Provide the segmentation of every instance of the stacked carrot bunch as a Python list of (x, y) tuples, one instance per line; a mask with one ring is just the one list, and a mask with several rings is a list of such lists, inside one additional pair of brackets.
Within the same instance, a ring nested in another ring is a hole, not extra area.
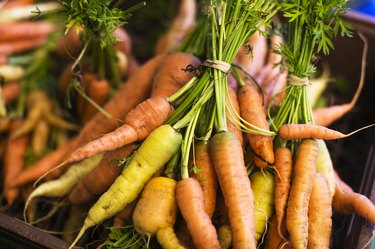
[[(118, 1), (59, 1), (60, 7), (65, 14), (67, 28), (66, 35), (44, 54), (45, 58), (54, 53), (65, 56), (68, 64), (55, 88), (62, 103), (68, 95), (75, 124), (62, 120), (46, 94), (37, 87), (27, 90), (27, 103), (27, 116), (38, 116), (38, 121), (26, 121), (9, 134), (7, 151), (14, 142), (16, 147), (28, 147), (27, 132), (36, 128), (37, 123), (52, 124), (64, 129), (79, 129), (78, 133), (70, 131), (69, 142), (53, 147), (50, 153), (41, 152), (35, 162), (12, 179), (6, 189), (17, 190), (37, 180), (38, 185), (26, 198), (24, 212), (25, 220), (35, 223), (35, 213), (30, 212), (38, 197), (59, 198), (65, 203), (69, 202), (69, 218), (64, 225), (65, 238), (71, 248), (83, 238), (88, 229), (103, 223), (111, 228), (99, 235), (100, 248), (256, 248), (261, 245), (267, 248), (328, 248), (332, 224), (332, 208), (346, 215), (356, 212), (375, 224), (375, 205), (365, 197), (355, 192), (336, 175), (324, 140), (343, 138), (347, 135), (325, 128), (354, 107), (364, 82), (363, 76), (353, 100), (348, 104), (312, 110), (310, 78), (315, 71), (313, 56), (319, 52), (328, 53), (333, 46), (331, 38), (337, 34), (350, 35), (349, 27), (338, 16), (346, 11), (345, 0), (322, 2), (302, 0), (276, 4), (270, 1), (254, 0), (211, 1), (205, 5), (203, 13), (197, 18), (194, 0), (182, 0), (178, 14), (170, 28), (159, 40), (154, 57), (139, 67), (132, 54), (130, 39), (122, 28), (126, 20), (140, 5), (122, 11)], [(284, 37), (268, 31), (279, 25), (274, 16), (279, 12), (289, 19)], [(24, 152), (9, 157), (5, 162), (22, 158)], [(367, 46), (365, 42), (363, 57), (364, 69)], [(270, 34), (270, 49), (266, 37)], [(93, 241), (86, 237), (85, 244)], [(68, 63), (71, 56), (77, 59)]]

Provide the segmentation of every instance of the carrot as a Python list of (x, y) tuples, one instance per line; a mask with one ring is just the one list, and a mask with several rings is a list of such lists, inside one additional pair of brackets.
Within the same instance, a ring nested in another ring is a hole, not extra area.
[(88, 228), (100, 223), (104, 220), (112, 216), (123, 209), (128, 204), (136, 198), (148, 180), (176, 153), (180, 146), (182, 141), (182, 136), (169, 125), (162, 125), (151, 133), (135, 153), (128, 165), (124, 169), (122, 173), (111, 186), (90, 209), (83, 225), (75, 240), (68, 248), (72, 248)]
[(36, 197), (44, 196), (45, 197), (60, 197), (64, 196), (69, 193), (74, 186), (79, 180), (83, 176), (92, 170), (99, 163), (103, 156), (102, 154), (97, 155), (97, 156), (90, 158), (78, 163), (73, 165), (58, 179), (52, 181), (48, 181), (40, 185), (32, 191), (27, 200), (25, 204), (24, 210), (26, 211), (30, 201)]
[(232, 105), (236, 113), (240, 113), (240, 108), (237, 96), (235, 90), (230, 87), (228, 87), (229, 100), (228, 98), (227, 100), (228, 106), (226, 115), (227, 119), (227, 123), (228, 131), (230, 131), (236, 134), (239, 139), (242, 146), (243, 146), (243, 136), (239, 123), (240, 123), (239, 118), (235, 115), (233, 114)]
[(292, 154), (290, 150), (286, 147), (281, 147), (276, 149), (275, 154), (275, 162), (274, 164), (276, 172), (277, 172), (275, 182), (275, 213), (277, 224), (276, 222), (277, 231), (280, 237), (285, 239), (282, 232), (282, 223), (285, 217), (284, 217), (289, 195), (290, 185), (292, 170)]
[(12, 187), (18, 187), (26, 185), (26, 184), (36, 180), (46, 172), (51, 169), (51, 165), (56, 165), (67, 152), (71, 150), (71, 149), (77, 142), (77, 138), (73, 138), (67, 143), (46, 156), (42, 157), (36, 164), (32, 165), (17, 175), (11, 183)]
[(66, 121), (59, 117), (55, 112), (55, 107), (53, 103), (49, 98), (45, 92), (39, 90), (35, 90), (28, 95), (27, 100), (27, 105), (28, 113), (27, 118), (22, 127), (21, 127), (12, 135), (11, 140), (21, 135), (28, 133), (35, 128), (36, 124), (41, 120), (45, 120), (50, 124), (61, 128), (71, 130), (75, 130), (79, 127)]
[(11, 102), (17, 99), (21, 92), (21, 88), (19, 84), (16, 82), (10, 82), (2, 86), (3, 97), (6, 104)]
[(176, 195), (178, 206), (185, 221), (186, 221), (187, 225), (189, 231), (192, 236), (193, 241), (195, 245), (198, 249), (213, 248), (220, 248), (220, 246), (215, 227), (214, 227), (208, 214), (206, 213), (204, 203), (204, 195), (201, 187), (198, 181), (194, 178), (189, 177), (178, 182), (176, 190)]
[(57, 93), (60, 99), (62, 100), (65, 98), (67, 91), (72, 79), (72, 69), (73, 63), (68, 63), (62, 71), (59, 77), (57, 87)]
[(255, 234), (254, 203), (254, 196), (244, 163), (243, 152), (242, 147), (236, 135), (230, 132), (222, 132), (214, 135), (211, 144), (211, 150), (215, 168), (228, 212), (229, 219), (233, 237), (233, 248), (256, 248)]
[(363, 195), (358, 193), (354, 192), (351, 187), (346, 184), (338, 175), (335, 171), (336, 187), (335, 194), (333, 198), (332, 207), (339, 213), (344, 215), (348, 215), (356, 213), (373, 224), (375, 224), (375, 206), (370, 199)]
[(121, 126), (114, 131), (106, 134), (99, 138), (90, 142), (74, 151), (65, 162), (66, 164), (79, 161), (102, 152), (113, 150), (134, 142), (143, 140), (156, 128), (163, 124), (166, 121), (173, 109), (172, 107), (166, 99), (159, 97), (154, 97), (145, 101), (140, 104), (125, 117), (125, 124)]
[[(1, 117), (0, 120), (0, 133), (3, 132), (8, 131), (11, 124), (11, 119), (8, 117)], [(5, 141), (5, 139), (2, 139), (2, 141)]]
[(198, 58), (192, 55), (180, 52), (175, 52), (166, 56), (162, 63), (159, 65), (159, 69), (154, 78), (151, 97), (158, 96), (166, 98), (172, 95), (178, 90), (187, 82), (193, 77), (193, 73), (191, 73), (185, 70), (188, 65), (191, 65), (195, 67), (199, 66), (201, 62)]
[(287, 209), (286, 210), (286, 221), (287, 229), (290, 235), (290, 241), (294, 249), (306, 248), (308, 241), (308, 205), (316, 171), (316, 165), (318, 150), (316, 141), (311, 139), (304, 139), (298, 146), (295, 158), (293, 180), (290, 191)]
[(360, 33), (359, 35), (364, 42), (364, 45), (362, 54), (361, 71), (360, 80), (356, 91), (352, 99), (349, 103), (341, 105), (337, 105), (315, 109), (313, 112), (315, 124), (324, 126), (328, 126), (352, 110), (356, 104), (356, 103), (363, 88), (365, 82), (366, 60), (368, 49), (368, 43), (366, 38)]
[(159, 244), (165, 249), (184, 249), (185, 247), (181, 245), (173, 229), (173, 227), (169, 226), (171, 227), (167, 227), (159, 229), (156, 234)]
[(277, 227), (278, 225), (277, 219), (275, 215), (270, 219), (270, 222), (268, 223), (268, 227), (266, 235), (265, 244), (264, 248), (267, 249), (292, 249), (291, 244), (284, 239), (282, 239), (286, 237), (286, 233), (285, 220), (284, 221), (282, 227), (281, 225), (281, 230), (282, 236), (279, 235), (279, 232)]
[[(24, 166), (25, 160), (24, 156), (27, 148), (29, 139), (28, 136), (22, 136), (14, 140), (8, 140), (6, 147), (4, 156), (3, 175), (4, 175), (3, 182), (3, 194), (8, 206), (12, 204), (19, 195), (19, 188), (10, 186), (12, 181), (22, 170)], [(10, 131), (10, 135), (17, 130), (20, 125), (21, 127), (23, 120), (16, 120), (11, 123)]]
[[(74, 104), (76, 108), (75, 109), (76, 114), (82, 122), (82, 118), (85, 112), (86, 104), (87, 106), (87, 102), (86, 100), (82, 95), (78, 94), (75, 99), (75, 103)], [(96, 79), (96, 76), (92, 73), (87, 72), (83, 72), (81, 84), (82, 84), (82, 88), (84, 89), (85, 94), (87, 94), (87, 90), (95, 79)], [(67, 83), (70, 84), (70, 83), (71, 82)]]
[(217, 182), (217, 178), (212, 160), (211, 153), (210, 153), (208, 141), (201, 141), (196, 143), (194, 148), (195, 152), (194, 165), (200, 169), (199, 173), (195, 173), (193, 172), (192, 176), (199, 182), (202, 188), (204, 197), (204, 206), (206, 212), (211, 218), (215, 210), (216, 202)]
[(13, 81), (17, 81), (21, 79), (24, 76), (25, 72), (24, 68), (18, 65), (4, 64), (6, 65), (0, 65), (0, 76), (3, 80), (5, 82)]
[(60, 57), (68, 59), (73, 58), (71, 57), (76, 58), (80, 52), (83, 48), (83, 45), (80, 38), (81, 32), (82, 31), (77, 31), (76, 27), (74, 25), (70, 30), (64, 37), (57, 41), (55, 49), (56, 52)]
[[(262, 99), (259, 93), (257, 88), (250, 84), (246, 84), (239, 89), (238, 98), (239, 103), (241, 112), (243, 119), (259, 128), (266, 130), (269, 130), (269, 126), (267, 122), (266, 114), (262, 105)], [(273, 164), (274, 160), (273, 144), (271, 136), (258, 135), (254, 134), (247, 133), (247, 135), (252, 151), (257, 155), (264, 160), (269, 164)], [(265, 166), (257, 164), (258, 168), (259, 167)]]
[(172, 23), (166, 33), (161, 36), (156, 43), (155, 54), (161, 54), (169, 52), (175, 50), (181, 44), (183, 40), (191, 31), (195, 24), (196, 14), (196, 0), (181, 0), (179, 8), (177, 15), (174, 19)]
[(131, 55), (132, 49), (132, 41), (128, 34), (126, 30), (120, 27), (113, 32), (113, 33), (116, 39), (115, 45), (116, 49), (122, 52), (127, 56)]
[(336, 182), (335, 178), (333, 164), (328, 149), (324, 140), (317, 140), (318, 147), (319, 153), (318, 151), (317, 166), (317, 172), (325, 176), (326, 180), (327, 180), (331, 197), (332, 199), (335, 193)]
[(132, 218), (134, 227), (137, 232), (148, 237), (156, 235), (159, 229), (173, 226), (176, 220), (177, 214), (177, 203), (175, 195), (177, 182), (173, 179), (165, 177), (154, 177), (145, 185), (140, 198), (133, 213)]
[(35, 126), (35, 130), (34, 128), (31, 144), (31, 147), (35, 155), (39, 157), (40, 156), (44, 153), (47, 147), (48, 140), (48, 136), (50, 131), (50, 128), (48, 122), (44, 120), (39, 120)]
[(0, 55), (0, 65), (2, 65), (7, 64), (8, 60), (6, 56), (4, 55)]
[(308, 241), (307, 248), (329, 248), (331, 231), (332, 225), (332, 199), (331, 197), (328, 183), (323, 174), (317, 173), (315, 179), (312, 189), (309, 203), (308, 214)]
[(338, 139), (345, 138), (361, 130), (374, 126), (374, 124), (366, 126), (348, 134), (344, 134), (340, 132), (333, 130), (323, 126), (311, 124), (284, 124), (279, 128), (278, 133), (281, 139), (285, 140), (300, 139), (305, 139), (309, 138), (329, 140), (333, 140)]
[(35, 1), (33, 0), (9, 0), (7, 1), (3, 4), (1, 8), (4, 9), (9, 9), (14, 8), (20, 6), (31, 4)]
[[(125, 114), (127, 113), (139, 103), (146, 99), (150, 95), (152, 78), (157, 68), (157, 66), (164, 57), (162, 56), (158, 56), (145, 63), (138, 73), (129, 79), (104, 107), (104, 109), (113, 115), (113, 118), (109, 119), (105, 117), (102, 113), (97, 113), (80, 131), (74, 144), (72, 143), (44, 157), (33, 165), (28, 168), (29, 172), (35, 171), (35, 174), (30, 174), (30, 177), (25, 175), (18, 177), (17, 185), (23, 185), (29, 182), (37, 179), (42, 175), (49, 171), (64, 160), (66, 156), (79, 146), (88, 142), (116, 128), (118, 119), (122, 119)], [(52, 172), (54, 177), (58, 177), (64, 171), (64, 167), (56, 170)], [(126, 100), (126, 104), (121, 104), (125, 100)]]
[(0, 42), (9, 41), (17, 41), (26, 40), (38, 38), (45, 37), (53, 31), (54, 31), (54, 27), (51, 23), (47, 22), (37, 21), (24, 21), (20, 22), (8, 23), (0, 24)]
[(255, 171), (250, 177), (251, 184), (254, 192), (255, 219), (255, 228), (256, 234), (255, 238), (259, 245), (259, 240), (265, 232), (268, 221), (273, 214), (274, 210), (275, 194), (275, 178), (273, 173), (267, 172)]
[[(94, 79), (88, 87), (87, 91), (87, 95), (100, 106), (104, 106), (106, 102), (109, 95), (110, 86), (108, 81), (104, 79), (102, 79), (104, 80)], [(96, 113), (98, 110), (92, 105), (86, 101), (85, 102), (85, 111), (84, 111), (82, 119), (83, 123), (87, 123)]]
[(226, 249), (230, 248), (230, 247), (232, 243), (232, 235), (230, 227), (228, 224), (223, 224), (225, 225), (221, 225), (218, 229), (218, 236), (220, 244), (220, 248), (222, 249)]
[(80, 205), (89, 202), (96, 201), (99, 196), (104, 193), (121, 173), (122, 167), (118, 166), (119, 160), (125, 158), (129, 157), (135, 148), (135, 144), (131, 144), (112, 151), (105, 152), (103, 157), (98, 166), (86, 175), (82, 177), (75, 187), (72, 190), (69, 196), (69, 202), (74, 205)]
[(31, 38), (19, 40), (11, 41), (4, 41), (0, 42), (0, 55), (12, 55), (30, 50), (42, 45), (46, 42), (46, 37), (37, 37), (35, 38)]
[(249, 74), (255, 76), (260, 70), (264, 65), (268, 50), (266, 37), (262, 36), (259, 32), (255, 32), (250, 38), (245, 45), (240, 48), (236, 56), (238, 61), (240, 65), (242, 65)]

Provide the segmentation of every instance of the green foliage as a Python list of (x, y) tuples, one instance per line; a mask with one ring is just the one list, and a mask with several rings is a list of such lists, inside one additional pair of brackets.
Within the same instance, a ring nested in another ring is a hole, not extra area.
[(288, 25), (285, 45), (277, 49), (278, 53), (285, 57), (287, 61), (290, 73), (299, 77), (307, 77), (315, 72), (314, 60), (314, 55), (321, 52), (326, 56), (331, 49), (335, 49), (331, 38), (339, 34), (343, 36), (351, 36), (351, 26), (339, 17), (347, 11), (346, 5), (349, 0), (289, 0), (281, 3), (281, 9), (284, 15), (288, 20)]

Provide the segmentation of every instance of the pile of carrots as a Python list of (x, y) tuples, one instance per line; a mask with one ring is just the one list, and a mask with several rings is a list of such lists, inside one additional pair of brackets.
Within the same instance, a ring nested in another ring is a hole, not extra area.
[[(80, 23), (70, 17), (65, 25), (42, 15), (35, 20), (29, 15), (0, 22), (0, 155), (2, 170), (2, 210), (44, 230), (61, 230), (63, 239), (70, 245), (95, 246), (101, 248), (200, 248), (329, 248), (332, 229), (332, 209), (343, 215), (358, 214), (375, 225), (375, 205), (365, 196), (355, 192), (337, 174), (324, 140), (344, 139), (356, 133), (343, 134), (328, 127), (354, 108), (363, 88), (368, 44), (364, 41), (361, 78), (351, 103), (313, 109), (329, 78), (327, 69), (318, 79), (297, 77), (291, 61), (279, 50), (290, 41), (277, 32), (279, 8), (272, 3), (257, 0), (246, 10), (241, 0), (224, 1), (221, 5), (212, 3), (201, 10), (195, 0), (181, 0), (176, 16), (165, 33), (160, 36), (155, 46), (155, 56), (140, 64), (133, 53), (131, 36), (126, 32), (126, 25), (114, 26), (104, 31), (91, 24), (100, 19)], [(47, 3), (29, 0), (9, 0), (0, 4), (0, 15), (34, 8), (40, 4), (42, 11), (75, 13), (79, 1), (59, 1)], [(113, 1), (87, 0), (82, 9), (99, 7), (128, 18), (127, 13)], [(70, 216), (57, 226), (52, 226), (45, 221), (66, 213)], [(34, 73), (47, 61), (53, 73)], [(246, 15), (248, 23), (230, 17), (239, 13)], [(303, 107), (291, 105), (296, 98)], [(47, 86), (34, 82), (46, 79)], [(206, 51), (203, 56), (189, 52)], [(209, 13), (204, 23), (198, 20)], [(208, 34), (199, 34), (201, 30), (209, 30)], [(234, 27), (245, 29), (241, 34)]]

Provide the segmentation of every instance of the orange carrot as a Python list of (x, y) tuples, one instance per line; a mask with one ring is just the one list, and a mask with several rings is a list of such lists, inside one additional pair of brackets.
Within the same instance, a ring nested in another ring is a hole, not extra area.
[[(82, 96), (78, 94), (75, 99), (75, 110), (76, 114), (82, 122), (82, 118), (85, 112), (85, 108), (87, 103), (86, 99)], [(96, 76), (94, 74), (87, 72), (83, 72), (82, 79), (81, 84), (82, 82), (82, 87), (84, 90), (87, 95), (87, 90), (95, 79), (96, 79)], [(71, 82), (67, 83), (70, 84), (70, 83)]]
[(282, 238), (286, 237), (286, 233), (285, 220), (284, 221), (282, 227), (281, 225), (281, 230), (282, 236), (279, 235), (278, 228), (277, 229), (278, 224), (276, 216), (274, 214), (270, 220), (268, 224), (264, 248), (267, 249), (290, 249), (292, 248), (290, 243)]
[(0, 65), (4, 65), (7, 64), (8, 59), (7, 58), (5, 55), (0, 55)]
[(233, 105), (234, 110), (239, 114), (240, 112), (240, 108), (237, 95), (235, 91), (235, 90), (230, 87), (228, 87), (228, 91), (230, 100), (228, 99), (227, 98), (228, 107), (226, 115), (227, 119), (227, 124), (228, 130), (236, 134), (242, 146), (243, 146), (243, 136), (239, 123), (239, 118), (233, 114), (232, 107)]
[(76, 58), (83, 47), (83, 45), (80, 39), (80, 36), (81, 32), (77, 32), (76, 28), (74, 25), (71, 30), (62, 38), (58, 41), (57, 41), (55, 49), (56, 53), (63, 58), (69, 59), (74, 58)]
[(161, 54), (169, 52), (175, 50), (181, 44), (183, 40), (193, 28), (195, 24), (196, 14), (196, 0), (181, 0), (179, 8), (177, 15), (174, 19), (167, 32), (161, 36), (158, 40), (156, 45), (155, 54)]
[(287, 229), (290, 235), (290, 241), (295, 249), (306, 248), (308, 241), (308, 206), (315, 175), (316, 175), (316, 164), (318, 153), (318, 149), (316, 141), (312, 139), (304, 139), (298, 146), (295, 158), (293, 181), (291, 186), (286, 214), (286, 221)]
[[(241, 116), (248, 122), (260, 128), (265, 130), (269, 130), (269, 126), (267, 122), (266, 114), (262, 105), (262, 99), (259, 93), (257, 88), (250, 84), (246, 84), (239, 89), (238, 98), (239, 103), (241, 111)], [(273, 144), (271, 136), (267, 136), (252, 134), (247, 133), (247, 136), (251, 147), (253, 152), (269, 164), (273, 164), (274, 160)], [(265, 166), (263, 165), (256, 165), (259, 167)]]
[(38, 162), (24, 170), (14, 178), (10, 185), (13, 187), (19, 187), (36, 180), (45, 173), (52, 168), (51, 165), (53, 166), (57, 165), (66, 154), (74, 147), (77, 142), (77, 138), (73, 138), (67, 143), (63, 146), (57, 149), (46, 156), (42, 157)]
[[(19, 188), (15, 187), (11, 187), (11, 183), (15, 178), (22, 170), (24, 166), (25, 160), (24, 156), (28, 145), (28, 140), (29, 142), (28, 136), (22, 136), (13, 140), (8, 140), (6, 148), (4, 158), (3, 175), (4, 173), (3, 188), (3, 194), (8, 206), (12, 205), (18, 196), (19, 192)], [(22, 124), (23, 120), (16, 120), (12, 122), (10, 129), (10, 133), (16, 131)]]
[(168, 55), (159, 66), (158, 72), (155, 76), (153, 84), (152, 92), (152, 96), (160, 96), (166, 98), (173, 94), (183, 86), (187, 82), (193, 77), (193, 74), (188, 72), (184, 69), (189, 65), (196, 67), (200, 65), (200, 60), (196, 57), (192, 55), (180, 52), (175, 52)]
[(161, 97), (153, 97), (141, 103), (125, 117), (125, 124), (113, 131), (104, 135), (97, 139), (90, 142), (74, 151), (65, 162), (66, 164), (79, 161), (100, 153), (116, 149), (128, 144), (145, 139), (154, 129), (162, 125), (167, 120), (173, 109), (172, 107), (166, 99)]
[(220, 248), (220, 246), (215, 227), (214, 227), (208, 214), (206, 213), (204, 203), (204, 195), (201, 186), (195, 178), (187, 178), (178, 182), (176, 190), (176, 194), (177, 202), (185, 221), (186, 221), (188, 229), (192, 236), (194, 244), (196, 245), (198, 249), (215, 248)]
[(23, 40), (32, 40), (32, 39), (44, 37), (44, 38), (54, 30), (54, 26), (51, 23), (39, 21), (38, 22), (34, 21), (33, 22), (29, 21), (23, 22), (18, 22), (2, 24), (0, 22), (0, 42), (20, 41)]
[(2, 88), (3, 95), (5, 103), (9, 103), (17, 99), (21, 92), (21, 86), (16, 82), (8, 82), (10, 83), (6, 83)]
[(332, 200), (328, 183), (326, 178), (321, 174), (317, 172), (315, 179), (312, 190), (309, 203), (308, 218), (308, 243), (307, 248), (329, 248), (330, 243), (330, 239), (332, 224)]
[(45, 43), (46, 39), (46, 37), (37, 37), (35, 38), (31, 38), (19, 40), (11, 41), (4, 41), (0, 42), (0, 55), (11, 55), (29, 50), (37, 47)]
[(119, 160), (127, 157), (131, 155), (135, 148), (135, 144), (131, 144), (113, 151), (109, 151), (104, 154), (103, 158), (98, 166), (93, 169), (90, 173), (81, 178), (81, 179), (70, 193), (69, 198), (70, 203), (74, 205), (80, 205), (86, 203), (95, 201), (98, 197), (107, 190), (117, 177), (122, 171), (122, 167), (118, 166)]
[(71, 82), (72, 78), (72, 69), (73, 63), (68, 63), (62, 71), (59, 77), (58, 83), (57, 88), (58, 86), (58, 95), (61, 100), (64, 100), (65, 96), (66, 96), (67, 90)]
[(9, 9), (14, 8), (20, 6), (31, 4), (35, 1), (33, 0), (8, 0), (2, 7), (2, 9)]
[(207, 141), (199, 141), (194, 145), (195, 152), (194, 165), (200, 169), (199, 173), (193, 173), (192, 175), (200, 184), (202, 188), (204, 197), (204, 206), (206, 212), (211, 218), (215, 210), (216, 200), (217, 182), (217, 178), (212, 160), (211, 154), (209, 149), (209, 145)]
[(338, 212), (344, 215), (348, 215), (356, 213), (373, 224), (375, 224), (375, 207), (374, 203), (364, 195), (354, 192), (351, 187), (346, 184), (343, 180), (342, 181), (335, 171), (336, 187), (335, 194), (333, 198), (332, 207)]
[(340, 132), (333, 130), (323, 126), (310, 124), (284, 124), (279, 128), (278, 133), (281, 139), (285, 140), (300, 139), (313, 138), (315, 139), (332, 140), (344, 138), (350, 136), (356, 132), (360, 131), (360, 130), (374, 126), (373, 124), (359, 129), (355, 131), (348, 134), (344, 134)]
[(211, 150), (215, 168), (226, 205), (228, 209), (228, 214), (233, 237), (233, 248), (256, 248), (255, 234), (254, 203), (254, 196), (244, 163), (243, 152), (242, 147), (236, 135), (230, 132), (222, 132), (214, 135), (211, 144)]
[(284, 219), (285, 212), (288, 200), (292, 170), (292, 154), (290, 150), (286, 147), (281, 147), (276, 149), (275, 154), (275, 162), (274, 164), (276, 172), (276, 177), (275, 182), (276, 180), (275, 191), (275, 207), (277, 226), (277, 231), (282, 239), (283, 238), (282, 227), (282, 223)]

